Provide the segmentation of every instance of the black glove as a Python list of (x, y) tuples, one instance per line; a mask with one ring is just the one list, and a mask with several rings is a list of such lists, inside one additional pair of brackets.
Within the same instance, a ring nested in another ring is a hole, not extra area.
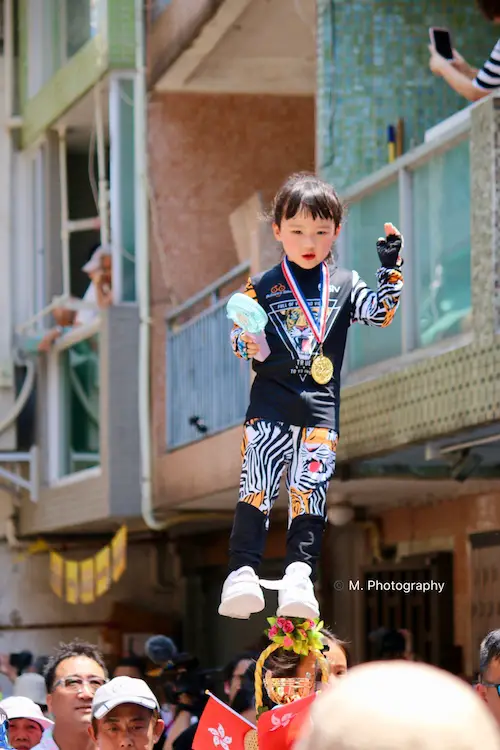
[(399, 258), (403, 243), (402, 237), (399, 235), (391, 234), (384, 238), (380, 238), (377, 242), (377, 250), (381, 265), (386, 268), (394, 268), (403, 264), (403, 259)]

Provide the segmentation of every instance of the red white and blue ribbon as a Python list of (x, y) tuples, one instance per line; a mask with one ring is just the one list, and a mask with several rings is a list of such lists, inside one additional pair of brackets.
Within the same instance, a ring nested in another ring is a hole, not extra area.
[(292, 272), (286, 257), (282, 262), (282, 270), (288, 285), (305, 317), (317, 341), (321, 345), (324, 341), (328, 316), (328, 311), (330, 278), (328, 265), (324, 262), (322, 264), (321, 275), (320, 294), (319, 327), (309, 306), (293, 276)]

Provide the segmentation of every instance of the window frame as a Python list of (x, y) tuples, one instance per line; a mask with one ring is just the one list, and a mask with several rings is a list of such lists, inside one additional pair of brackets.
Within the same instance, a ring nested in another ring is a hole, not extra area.
[[(434, 158), (443, 154), (470, 139), (470, 116), (459, 124), (435, 138), (406, 153), (395, 161), (363, 179), (344, 192), (343, 198), (350, 206), (397, 181), (399, 192), (400, 229), (404, 237), (404, 253), (405, 265), (403, 269), (408, 280), (405, 284), (398, 313), (402, 315), (401, 346), (401, 355), (354, 370), (349, 367), (349, 356), (345, 357), (342, 372), (343, 386), (353, 386), (404, 369), (425, 359), (467, 346), (473, 341), (473, 331), (467, 332), (443, 340), (426, 347), (418, 347), (416, 323), (415, 264), (413, 214), (413, 175), (416, 170), (428, 163)], [(348, 252), (349, 225), (346, 221), (346, 225), (340, 234), (337, 244), (340, 265), (347, 268), (352, 267)]]
[[(99, 314), (95, 321), (88, 325), (76, 327), (57, 340), (48, 355), (47, 378), (48, 448), (48, 481), (50, 487), (62, 486), (93, 477), (101, 476), (102, 470), (101, 464), (74, 472), (66, 473), (64, 466), (64, 456), (69, 437), (66, 433), (64, 414), (65, 405), (64, 400), (63, 381), (64, 377), (62, 355), (70, 348), (76, 344), (101, 334), (102, 321)], [(100, 455), (102, 460), (102, 446), (100, 446)], [(99, 347), (99, 358), (102, 351)], [(100, 444), (102, 436), (100, 433)]]

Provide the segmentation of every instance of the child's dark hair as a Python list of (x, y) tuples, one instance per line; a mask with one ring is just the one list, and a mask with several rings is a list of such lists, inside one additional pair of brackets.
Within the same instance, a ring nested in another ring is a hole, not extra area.
[(495, 21), (495, 18), (500, 16), (500, 0), (477, 0), (477, 4), (480, 10), (487, 19), (491, 21)]
[(274, 199), (271, 214), (271, 220), (280, 227), (283, 219), (289, 220), (301, 212), (308, 214), (314, 219), (320, 218), (326, 220), (332, 220), (337, 228), (341, 224), (344, 212), (344, 207), (339, 197), (333, 187), (312, 174), (303, 172), (291, 175), (279, 190)]

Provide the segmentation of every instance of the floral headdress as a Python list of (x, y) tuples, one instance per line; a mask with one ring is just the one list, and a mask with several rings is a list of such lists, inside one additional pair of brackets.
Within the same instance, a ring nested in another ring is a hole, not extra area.
[(285, 650), (292, 651), (301, 656), (306, 656), (312, 651), (321, 652), (325, 646), (321, 633), (325, 622), (311, 619), (294, 618), (272, 617), (267, 619), (270, 627), (265, 631), (270, 640)]

